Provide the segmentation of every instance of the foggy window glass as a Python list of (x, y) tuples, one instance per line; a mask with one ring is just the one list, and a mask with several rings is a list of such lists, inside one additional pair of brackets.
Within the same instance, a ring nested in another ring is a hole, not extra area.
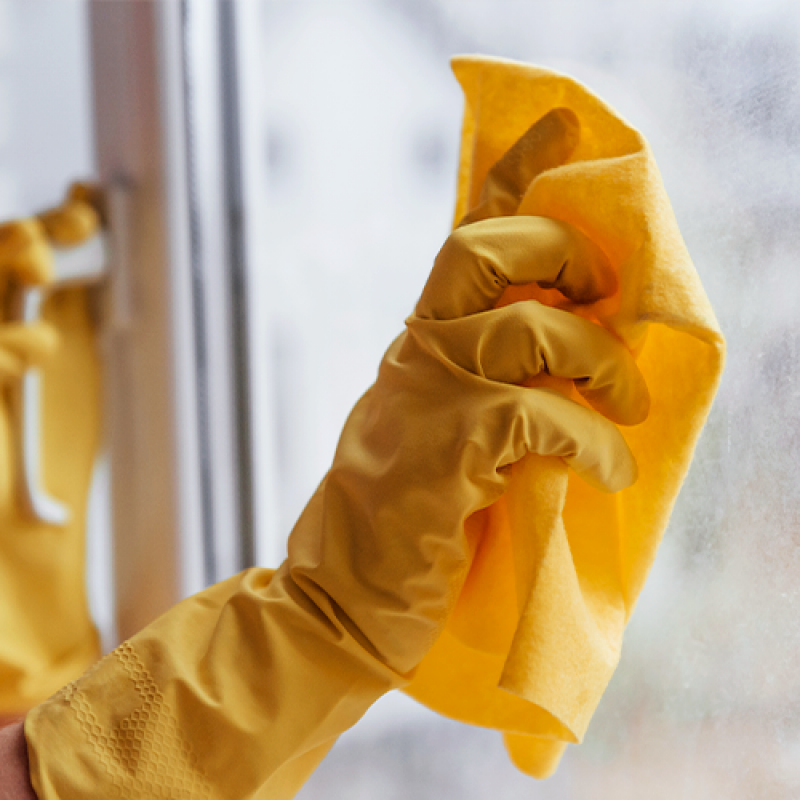
[(94, 172), (87, 16), (88, 3), (77, 0), (34, 0), (27, 2), (0, 0), (0, 219), (34, 213), (59, 203), (73, 180), (90, 178)]
[(453, 53), (478, 52), (529, 61), (567, 72), (587, 84), (648, 135), (685, 237), (728, 340), (729, 356), (724, 382), (648, 585), (629, 629), (621, 664), (583, 743), (570, 749), (555, 777), (540, 784), (517, 773), (504, 754), (500, 735), (448, 722), (396, 694), (382, 701), (337, 746), (300, 795), (304, 800), (347, 798), (615, 798), (792, 798), (800, 795), (800, 623), (798, 585), (800, 343), (800, 226), (797, 222), (800, 199), (800, 25), (796, 3), (781, 0), (606, 2), (571, 0), (543, 4), (505, 0), (399, 0), (336, 2), (262, 0), (264, 182), (268, 200), (263, 232), (271, 287), (281, 303), (270, 324), (281, 488), (281, 528), (287, 532), (328, 466), (347, 411), (373, 380), (380, 357), (410, 312), (451, 222), (462, 99), (447, 63)]

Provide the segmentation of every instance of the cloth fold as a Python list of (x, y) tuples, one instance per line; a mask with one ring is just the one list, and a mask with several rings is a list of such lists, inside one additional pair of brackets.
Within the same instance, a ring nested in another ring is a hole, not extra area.
[[(530, 125), (556, 109), (568, 124), (546, 126), (543, 148), (544, 169), (531, 181), (517, 214), (551, 217), (570, 223), (599, 244), (618, 272), (619, 290), (613, 297), (585, 308), (570, 306), (558, 291), (532, 287), (509, 287), (500, 304), (531, 298), (580, 313), (605, 326), (628, 345), (646, 379), (652, 406), (646, 422), (622, 431), (639, 465), (639, 478), (633, 486), (614, 495), (604, 494), (569, 472), (561, 460), (531, 455), (515, 466), (509, 490), (497, 503), (471, 517), (467, 531), (474, 554), (470, 571), (450, 621), (404, 691), (435, 710), (461, 721), (502, 730), (514, 764), (539, 779), (552, 774), (568, 743), (579, 743), (618, 662), (624, 630), (651, 566), (721, 377), (725, 348), (720, 328), (682, 239), (653, 156), (645, 139), (614, 111), (575, 80), (541, 68), (489, 57), (456, 57), (451, 64), (466, 96), (455, 217), (456, 223), (480, 204), (480, 189), (489, 170)], [(573, 386), (551, 379), (549, 384), (580, 402)]]

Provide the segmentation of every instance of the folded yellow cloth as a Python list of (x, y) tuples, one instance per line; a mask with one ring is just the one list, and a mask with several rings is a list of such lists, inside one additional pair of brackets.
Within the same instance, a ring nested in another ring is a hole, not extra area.
[[(447, 628), (419, 667), (407, 692), (426, 705), (455, 719), (502, 730), (513, 762), (528, 774), (544, 778), (554, 771), (567, 743), (580, 742), (619, 659), (623, 633), (654, 558), (721, 376), (725, 350), (722, 334), (679, 231), (650, 148), (641, 135), (576, 80), (533, 66), (485, 57), (454, 58), (453, 69), (466, 94), (456, 212), (457, 222), (479, 203), (481, 187), (490, 168), (530, 125), (555, 109), (567, 109), (574, 124), (541, 145), (562, 150), (566, 160), (533, 179), (516, 213), (556, 218), (571, 223), (601, 246), (618, 272), (620, 292), (590, 308), (594, 318), (616, 334), (634, 351), (652, 397), (650, 415), (642, 425), (621, 429), (640, 467), (637, 483), (619, 493), (607, 494), (589, 486), (557, 460), (531, 455), (515, 466), (508, 493), (480, 515), (473, 565)], [(531, 297), (551, 305), (566, 305), (556, 290), (514, 287), (506, 291), (505, 302)]]
[[(99, 442), (100, 416), (100, 385), (93, 316), (85, 289), (74, 288), (55, 294), (44, 303), (41, 322), (26, 324), (9, 320), (7, 314), (0, 322), (0, 381), (3, 391), (0, 407), (0, 647), (0, 716), (26, 711), (84, 671), (99, 655), (99, 641), (89, 613), (85, 587), (86, 504), (92, 470)], [(13, 294), (33, 286), (45, 284), (52, 278), (51, 242), (66, 245), (76, 244), (93, 233), (99, 223), (92, 208), (71, 195), (66, 204), (38, 218), (0, 224), (0, 302), (8, 310)], [(71, 515), (66, 526), (53, 526), (32, 518), (17, 500), (20, 466), (17, 459), (18, 410), (11, 401), (11, 393), (30, 366), (41, 370), (42, 483), (49, 493), (68, 505)]]

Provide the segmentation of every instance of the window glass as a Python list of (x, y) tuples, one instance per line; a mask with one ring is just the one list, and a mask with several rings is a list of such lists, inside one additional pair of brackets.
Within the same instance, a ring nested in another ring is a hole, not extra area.
[(70, 181), (93, 175), (93, 153), (91, 103), (88, 63), (87, 3), (76, 0), (34, 0), (27, 2), (0, 0), (0, 219), (37, 212), (60, 202)]
[(462, 97), (446, 63), (452, 53), (481, 52), (544, 64), (579, 77), (646, 133), (653, 147), (685, 237), (728, 339), (730, 354), (723, 385), (648, 585), (630, 627), (621, 664), (582, 747), (571, 748), (555, 778), (542, 785), (523, 777), (506, 761), (499, 735), (439, 719), (400, 696), (385, 699), (340, 742), (300, 796), (304, 798), (573, 798), (789, 798), (800, 792), (800, 716), (796, 708), (800, 638), (797, 583), (798, 467), (800, 463), (798, 284), (800, 177), (798, 150), (799, 19), (795, 4), (782, 0), (607, 2), (572, 0), (544, 4), (498, 0), (394, 0), (338, 3), (261, 1), (264, 75), (258, 100), (263, 106), (263, 178), (268, 199), (263, 231), (270, 284), (278, 299), (267, 348), (274, 366), (282, 528), (287, 532), (327, 467), (348, 409), (373, 379), (380, 356), (411, 309), (451, 222)]

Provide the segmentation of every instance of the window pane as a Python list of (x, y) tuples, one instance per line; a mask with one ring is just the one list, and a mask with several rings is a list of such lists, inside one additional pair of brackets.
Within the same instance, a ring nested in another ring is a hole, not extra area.
[(798, 15), (793, 4), (779, 0), (741, 0), (735, 4), (574, 0), (547, 4), (500, 1), (285, 2), (261, 0), (264, 80), (260, 82), (262, 161), (259, 165), (268, 199), (263, 234), (270, 288), (276, 298), (267, 344), (275, 376), (282, 530), (287, 531), (329, 465), (338, 433), (352, 403), (372, 381), (380, 356), (409, 313), (451, 221), (461, 98), (446, 61), (453, 52), (482, 52), (530, 61), (566, 71), (587, 83), (646, 133), (653, 146), (685, 237), (730, 343), (725, 381), (657, 562), (630, 628), (623, 661), (582, 747), (571, 749), (554, 779), (539, 785), (517, 774), (505, 758), (499, 736), (441, 720), (400, 697), (387, 698), (341, 741), (301, 795), (305, 798), (501, 797), (684, 798), (788, 798), (800, 791), (800, 720), (794, 703), (799, 645), (796, 528), (800, 515), (796, 478), (800, 457), (797, 313), (800, 185), (798, 165)]
[(30, 2), (0, 0), (0, 218), (31, 213), (60, 202), (70, 181), (93, 175), (93, 155), (91, 101), (88, 74), (87, 3), (76, 0), (34, 0)]

